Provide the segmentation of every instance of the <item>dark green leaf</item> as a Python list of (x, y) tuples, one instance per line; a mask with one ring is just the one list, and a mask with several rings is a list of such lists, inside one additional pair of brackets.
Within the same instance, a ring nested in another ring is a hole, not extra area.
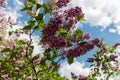
[(35, 18), (38, 22), (38, 23), (42, 21), (43, 20), (43, 16), (45, 16), (41, 13), (39, 13), (38, 16), (35, 17)]
[(28, 25), (27, 25), (22, 29), (27, 30), (32, 28), (32, 26)]
[(28, 7), (24, 7), (23, 9), (20, 10), (23, 11), (28, 10), (32, 10), (32, 6)]
[(49, 10), (45, 4), (42, 5), (42, 6), (44, 10), (45, 13), (49, 13)]
[(43, 6), (41, 4), (37, 4), (37, 9), (41, 8)]
[(34, 26), (36, 21), (31, 20), (29, 21), (28, 22), (29, 27), (30, 26)]
[(13, 32), (11, 31), (9, 31), (9, 36), (12, 35)]
[(70, 64), (72, 64), (74, 60), (73, 59), (69, 59), (68, 62)]
[(88, 42), (80, 42), (79, 45), (82, 46), (86, 44)]
[(11, 52), (11, 49), (9, 48), (4, 48), (4, 50), (3, 48), (1, 52)]
[(11, 52), (10, 54), (10, 58), (12, 58), (16, 57), (16, 52)]
[(28, 3), (34, 4), (38, 1), (36, 0), (27, 0), (30, 2)]

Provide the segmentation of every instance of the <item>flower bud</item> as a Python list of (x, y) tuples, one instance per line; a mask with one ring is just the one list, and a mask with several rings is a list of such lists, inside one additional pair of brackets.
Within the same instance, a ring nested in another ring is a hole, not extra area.
[(87, 62), (93, 62), (94, 60), (94, 58), (89, 58), (88, 57)]
[(86, 40), (90, 39), (90, 35), (91, 34), (87, 33), (83, 35), (83, 38), (88, 39)]
[(80, 77), (79, 80), (87, 80), (87, 78), (83, 75), (78, 76)]
[(34, 60), (33, 63), (38, 64), (39, 64), (41, 60), (40, 59), (39, 57), (38, 59)]
[(28, 80), (32, 80), (32, 76), (28, 76), (27, 79)]
[(113, 55), (109, 55), (111, 56), (109, 58), (113, 61), (117, 61), (114, 59), (118, 58), (118, 56), (111, 54)]
[(115, 47), (120, 46), (120, 43), (117, 43), (113, 46)]

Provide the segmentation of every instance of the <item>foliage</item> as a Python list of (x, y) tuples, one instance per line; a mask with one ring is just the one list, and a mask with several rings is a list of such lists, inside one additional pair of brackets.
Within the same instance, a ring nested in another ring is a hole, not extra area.
[[(115, 59), (118, 57), (115, 52), (115, 48), (116, 49), (119, 44), (117, 44), (117, 46), (109, 46), (104, 43), (103, 40), (99, 40), (98, 38), (92, 39), (90, 38), (90, 34), (88, 33), (84, 34), (82, 30), (76, 28), (75, 24), (80, 21), (81, 22), (85, 21), (84, 16), (84, 15), (81, 8), (80, 7), (76, 7), (68, 9), (69, 10), (64, 10), (60, 12), (61, 8), (66, 7), (70, 0), (53, 0), (49, 1), (45, 4), (42, 4), (40, 0), (24, 0), (24, 8), (20, 11), (25, 11), (28, 17), (29, 16), (30, 17), (28, 22), (26, 23), (28, 24), (21, 29), (18, 29), (14, 31), (7, 32), (6, 30), (7, 28), (15, 25), (15, 24), (10, 17), (5, 22), (2, 16), (4, 15), (0, 14), (0, 23), (1, 25), (5, 24), (3, 27), (2, 25), (0, 31), (2, 34), (0, 37), (0, 79), (5, 80), (58, 80), (66, 80), (66, 78), (59, 75), (58, 71), (60, 67), (61, 62), (67, 59), (68, 63), (71, 64), (74, 62), (74, 58), (81, 57), (79, 56), (84, 55), (89, 51), (95, 48), (97, 48), (97, 50), (94, 55), (94, 58), (88, 58), (87, 62), (91, 62), (92, 63), (91, 68), (92, 73), (88, 76), (81, 75), (77, 76), (73, 73), (71, 73), (73, 80), (78, 80), (76, 79), (83, 80), (96, 80), (96, 77), (98, 77), (102, 74), (106, 75), (105, 80), (107, 80), (112, 76), (119, 75), (120, 73), (118, 69), (119, 66), (110, 66), (110, 62), (114, 62), (117, 65), (118, 63), (119, 62)], [(36, 31), (37, 31), (41, 32), (40, 37), (39, 43), (34, 42), (33, 35)], [(37, 55), (33, 56), (35, 50), (37, 46), (38, 50), (41, 45), (44, 49), (43, 53), (36, 52)], [(46, 24), (44, 20), (44, 17), (46, 13), (50, 14), (50, 21)], [(6, 0), (3, 0), (0, 5), (1, 7), (5, 7)], [(19, 38), (23, 35), (27, 35), (26, 39), (21, 39)], [(43, 9), (43, 13), (39, 12), (39, 9)], [(10, 36), (5, 38), (4, 38), (6, 34)], [(103, 73), (100, 72), (103, 71)], [(7, 22), (6, 24), (4, 23)]]

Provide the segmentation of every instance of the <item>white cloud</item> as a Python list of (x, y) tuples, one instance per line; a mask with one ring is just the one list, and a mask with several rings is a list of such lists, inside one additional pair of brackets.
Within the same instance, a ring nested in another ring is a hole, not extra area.
[(120, 34), (120, 29), (118, 31), (118, 28), (120, 28), (120, 24), (119, 25), (120, 21), (120, 4), (119, 6), (120, 0), (111, 0), (113, 1), (109, 0), (72, 0), (70, 4), (70, 6), (75, 7), (75, 6), (79, 6), (83, 8), (82, 9), (85, 14), (85, 16), (86, 22), (90, 23), (92, 26), (101, 27), (103, 28), (101, 29), (104, 29), (108, 27), (112, 24), (116, 25), (115, 26), (115, 31), (111, 30), (110, 28), (110, 32), (114, 32), (116, 31), (116, 32)]
[(109, 32), (113, 31), (111, 32), (116, 33), (114, 32), (118, 33), (120, 36), (120, 24), (117, 24), (113, 30), (113, 28), (109, 29)]
[[(13, 1), (8, 1), (8, 4), (6, 8), (2, 8), (1, 11), (3, 11), (6, 15), (7, 17), (11, 16), (11, 17), (14, 21), (18, 21), (16, 20), (23, 15), (20, 13), (20, 8), (21, 10), (23, 6), (23, 2), (22, 4), (21, 0), (15, 0)], [(12, 3), (13, 3), (13, 5), (9, 4)]]
[(114, 33), (116, 33), (117, 30), (115, 29), (109, 29), (109, 32)]
[(84, 63), (81, 63), (77, 61), (76, 61), (70, 65), (66, 62), (62, 64), (59, 70), (60, 75), (65, 77), (70, 80), (71, 78), (71, 73), (72, 71), (75, 75), (79, 76), (80, 75), (88, 76), (89, 74), (90, 69), (88, 68), (84, 68)]

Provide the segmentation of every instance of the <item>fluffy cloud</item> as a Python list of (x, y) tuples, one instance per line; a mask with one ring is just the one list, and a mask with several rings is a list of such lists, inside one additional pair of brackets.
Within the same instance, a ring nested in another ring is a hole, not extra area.
[(72, 0), (70, 4), (69, 5), (73, 7), (74, 6), (78, 6), (82, 7), (83, 11), (85, 14), (86, 23), (87, 22), (89, 23), (93, 26), (99, 27), (98, 26), (102, 27), (102, 29), (104, 29), (108, 27), (112, 24), (116, 25), (115, 26), (114, 29), (110, 29), (110, 33), (111, 32), (115, 33), (116, 32), (120, 34), (120, 23), (119, 25), (120, 21), (120, 14), (119, 16), (120, 12), (120, 4), (119, 6), (120, 0), (111, 0), (113, 1), (109, 0)]
[(1, 11), (2, 11), (6, 14), (8, 15), (6, 15), (7, 17), (11, 16), (14, 21), (18, 21), (16, 20), (22, 16), (21, 12), (20, 14), (20, 9), (22, 9), (23, 5), (23, 3), (19, 0), (14, 0), (13, 2), (9, 1), (8, 2), (7, 8), (2, 8)]
[(116, 28), (112, 28), (108, 31), (114, 33), (118, 33), (120, 36), (120, 24), (118, 24), (114, 27)]
[(66, 62), (62, 64), (59, 70), (60, 75), (65, 77), (70, 80), (71, 78), (71, 73), (72, 71), (75, 75), (79, 76), (80, 75), (88, 76), (89, 74), (90, 69), (88, 68), (84, 68), (84, 63), (81, 63), (76, 61), (70, 65)]

